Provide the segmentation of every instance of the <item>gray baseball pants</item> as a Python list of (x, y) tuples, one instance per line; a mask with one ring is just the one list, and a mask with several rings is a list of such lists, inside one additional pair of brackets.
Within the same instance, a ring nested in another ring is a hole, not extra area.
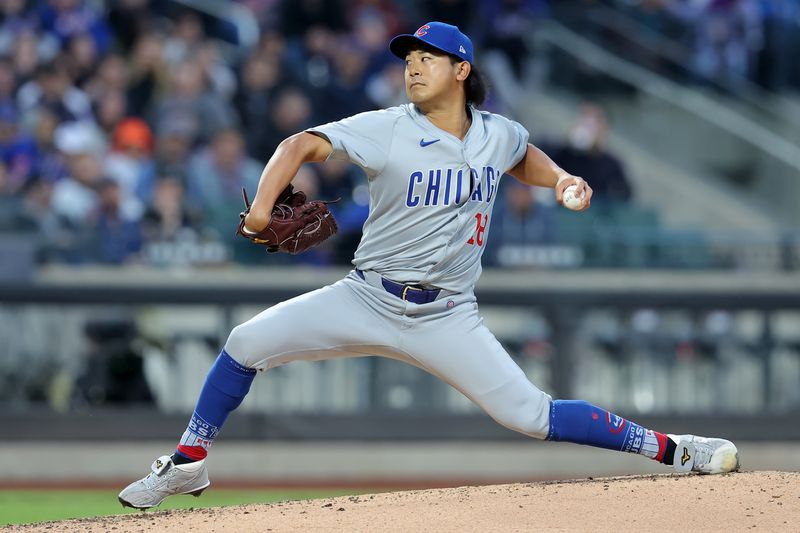
[(378, 356), (404, 361), (431, 373), (460, 391), (499, 423), (515, 431), (540, 439), (547, 437), (549, 426), (550, 396), (537, 388), (527, 377), (483, 323), (474, 294), (441, 292), (435, 301), (423, 305), (405, 301), (385, 290), (377, 273), (366, 271), (363, 279), (353, 271), (340, 281), (273, 306), (233, 329), (225, 345), (226, 352), (245, 367), (264, 370), (290, 362), (332, 359), (341, 357)]

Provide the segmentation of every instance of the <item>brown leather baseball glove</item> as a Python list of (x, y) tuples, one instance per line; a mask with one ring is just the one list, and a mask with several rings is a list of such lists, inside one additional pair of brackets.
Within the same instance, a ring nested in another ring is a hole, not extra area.
[(336, 233), (338, 229), (336, 222), (325, 201), (307, 201), (306, 195), (301, 191), (295, 191), (290, 183), (279, 195), (273, 208), (269, 224), (262, 231), (252, 232), (244, 227), (244, 221), (251, 208), (245, 189), (242, 189), (245, 209), (240, 215), (240, 221), (236, 233), (256, 244), (265, 246), (268, 252), (283, 252), (291, 254), (298, 254), (324, 241)]

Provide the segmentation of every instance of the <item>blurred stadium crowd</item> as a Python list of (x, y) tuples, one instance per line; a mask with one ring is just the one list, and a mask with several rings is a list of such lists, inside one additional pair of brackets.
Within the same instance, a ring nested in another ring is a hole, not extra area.
[[(773, 91), (796, 90), (800, 87), (800, 69), (791, 54), (800, 46), (800, 3), (796, 0), (619, 0), (566, 2), (588, 6), (604, 4), (615, 7), (620, 14), (628, 15), (656, 34), (669, 38), (673, 42), (684, 46), (688, 53), (686, 58), (682, 58), (691, 76), (687, 81), (698, 83), (717, 83), (734, 92), (744, 83), (751, 82)], [(647, 61), (645, 50), (639, 50), (640, 60)], [(666, 65), (660, 65), (663, 71), (669, 70)]]
[[(36, 262), (87, 263), (204, 264), (297, 261), (325, 264), (349, 263), (367, 212), (367, 184), (358, 168), (333, 162), (301, 169), (295, 184), (312, 198), (343, 199), (334, 206), (341, 233), (331, 244), (298, 257), (269, 257), (233, 237), (243, 186), (254, 192), (264, 164), (282, 139), (305, 128), (360, 112), (405, 102), (402, 64), (387, 51), (390, 36), (415, 29), (422, 20), (444, 20), (458, 25), (472, 35), (480, 49), (503, 52), (519, 77), (523, 74), (530, 26), (563, 3), (544, 0), (396, 0), (242, 0), (257, 19), (261, 36), (253, 47), (240, 46), (232, 24), (188, 7), (192, 2), (55, 0), (1, 0), (0, 18), (0, 229), (36, 242)], [(800, 31), (800, 4), (794, 0), (630, 0), (611, 2), (653, 25), (693, 41), (698, 76), (743, 76), (776, 89), (799, 88), (798, 64), (789, 58)], [(586, 106), (567, 141), (549, 147), (555, 160), (570, 170), (590, 177), (598, 198), (625, 203), (633, 196), (620, 162), (602, 149), (606, 121), (600, 108)], [(553, 242), (553, 206), (541, 205), (527, 190), (508, 186), (493, 221), (495, 246), (505, 240)], [(502, 110), (502, 102), (489, 101), (488, 109)], [(490, 250), (487, 262), (503, 262)], [(601, 2), (564, 2), (582, 7)]]

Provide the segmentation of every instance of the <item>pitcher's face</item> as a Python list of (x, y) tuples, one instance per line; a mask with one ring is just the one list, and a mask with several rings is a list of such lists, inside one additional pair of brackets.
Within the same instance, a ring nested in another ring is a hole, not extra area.
[(458, 94), (459, 83), (466, 79), (470, 68), (468, 62), (458, 62), (454, 64), (447, 54), (419, 48), (413, 48), (406, 54), (405, 81), (406, 92), (410, 102), (418, 105), (441, 99), (453, 98)]

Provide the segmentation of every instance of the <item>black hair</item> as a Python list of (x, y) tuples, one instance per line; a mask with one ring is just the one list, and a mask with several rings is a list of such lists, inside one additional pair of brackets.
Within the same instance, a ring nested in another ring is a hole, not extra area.
[[(470, 63), (471, 67), (470, 73), (464, 82), (464, 86), (466, 101), (468, 105), (480, 106), (485, 102), (489, 89), (487, 80), (474, 63)], [(412, 43), (407, 49), (406, 53), (412, 50), (420, 50), (429, 52), (438, 55), (447, 55), (453, 65), (465, 60), (453, 54), (448, 53), (422, 42)]]
[[(470, 73), (464, 83), (464, 88), (466, 99), (466, 104), (471, 105), (479, 106), (484, 103), (488, 94), (488, 84), (486, 79), (474, 63), (470, 63), (471, 67)], [(448, 54), (453, 65), (464, 60), (454, 55)]]

